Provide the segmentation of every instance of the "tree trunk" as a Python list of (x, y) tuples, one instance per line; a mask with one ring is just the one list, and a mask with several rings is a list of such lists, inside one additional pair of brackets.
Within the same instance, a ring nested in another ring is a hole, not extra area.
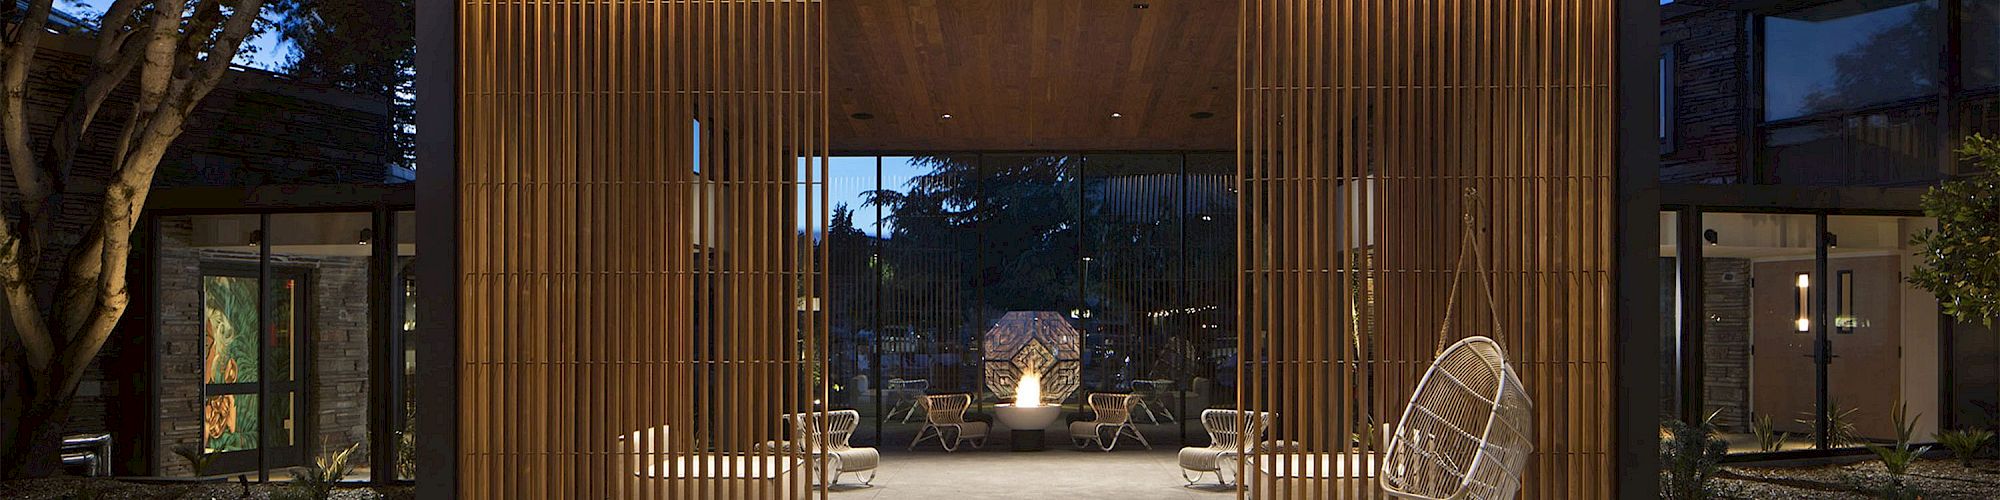
[[(60, 465), (60, 442), (65, 430), (70, 404), (69, 397), (52, 397), (39, 391), (30, 391), (7, 406), (4, 416), (12, 427), (0, 432), (0, 479), (38, 478), (56, 474)], [(112, 457), (100, 457), (102, 461)]]

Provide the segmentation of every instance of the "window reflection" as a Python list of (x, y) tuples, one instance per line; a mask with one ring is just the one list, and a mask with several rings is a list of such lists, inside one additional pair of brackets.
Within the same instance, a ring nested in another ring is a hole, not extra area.
[(1939, 14), (1936, 0), (1889, 2), (1857, 0), (1844, 0), (1764, 18), (1765, 112), (1768, 120), (1780, 120), (1828, 111), (1853, 109), (1927, 95), (1938, 82), (1936, 53), (1940, 45), (1935, 22)]

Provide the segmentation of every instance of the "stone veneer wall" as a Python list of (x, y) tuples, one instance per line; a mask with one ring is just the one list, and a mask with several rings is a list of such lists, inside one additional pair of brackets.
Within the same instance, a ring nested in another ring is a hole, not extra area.
[[(368, 263), (366, 257), (294, 256), (273, 254), (272, 265), (305, 270), (313, 289), (308, 295), (310, 316), (305, 328), (312, 371), (308, 376), (309, 420), (293, 424), (315, 426), (305, 435), (308, 454), (337, 451), (367, 439), (369, 302), (367, 297)], [(191, 248), (191, 218), (168, 217), (161, 219), (160, 310), (162, 355), (159, 475), (189, 475), (188, 465), (170, 451), (178, 444), (199, 444), (203, 418), (200, 402), (203, 329), (200, 296), (201, 266), (206, 263), (256, 264), (256, 252)], [(363, 444), (349, 463), (367, 464), (368, 447)]]
[(1737, 183), (1746, 181), (1742, 175), (1748, 142), (1744, 139), (1755, 130), (1749, 126), (1747, 79), (1743, 70), (1746, 44), (1744, 13), (1724, 8), (1698, 8), (1662, 19), (1661, 48), (1672, 51), (1672, 123), (1674, 140), (1670, 151), (1662, 151), (1660, 180), (1664, 183)]
[(1702, 289), (1705, 324), (1703, 381), (1705, 413), (1720, 410), (1715, 423), (1724, 431), (1748, 432), (1750, 419), (1749, 403), (1751, 284), (1751, 260), (1735, 258), (1704, 258)]

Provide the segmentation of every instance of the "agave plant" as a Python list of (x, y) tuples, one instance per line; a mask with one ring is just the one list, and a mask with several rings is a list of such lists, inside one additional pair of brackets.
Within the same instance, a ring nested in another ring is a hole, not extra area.
[(1922, 416), (1909, 417), (1907, 413), (1907, 404), (1900, 404), (1891, 414), (1896, 430), (1896, 439), (1891, 446), (1868, 444), (1867, 448), (1878, 456), (1891, 478), (1886, 490), (1893, 493), (1895, 497), (1904, 497), (1909, 490), (1904, 480), (1910, 468), (1920, 456), (1929, 450), (1931, 446), (1912, 447), (1911, 441), (1917, 421)]
[[(1844, 447), (1864, 444), (1865, 440), (1860, 437), (1853, 418), (1859, 413), (1859, 407), (1843, 407), (1836, 401), (1829, 401), (1829, 407), (1833, 409), (1828, 414), (1828, 434), (1825, 439), (1829, 445), (1835, 447)], [(1817, 429), (1816, 414), (1809, 410), (1794, 421), (1809, 428)], [(1814, 438), (1819, 437), (1815, 431)]]
[[(207, 453), (199, 446), (183, 443), (172, 448), (172, 452), (187, 462), (194, 473), (199, 476), (210, 475), (213, 461), (216, 455)], [(239, 498), (250, 498), (250, 486), (247, 475), (237, 475), (236, 479), (240, 487)]]
[(1790, 439), (1790, 432), (1774, 431), (1772, 420), (1769, 415), (1761, 415), (1753, 420), (1752, 429), (1758, 443), (1759, 450), (1765, 452), (1779, 451), (1785, 442)]
[(361, 444), (357, 443), (335, 454), (318, 456), (313, 465), (292, 472), (292, 481), (288, 488), (278, 495), (288, 500), (324, 500), (330, 498), (333, 490), (353, 469), (353, 465), (349, 463), (350, 458)]
[(1954, 456), (1965, 466), (1970, 467), (1971, 461), (1985, 446), (1994, 436), (1993, 432), (1982, 429), (1962, 429), (1939, 432), (1933, 435), (1936, 441), (1952, 451)]

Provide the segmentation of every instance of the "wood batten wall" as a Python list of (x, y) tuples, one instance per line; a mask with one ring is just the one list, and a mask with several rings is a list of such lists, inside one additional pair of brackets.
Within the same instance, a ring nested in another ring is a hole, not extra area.
[(818, 1), (460, 0), (458, 6), (458, 246), (459, 408), (457, 496), (465, 498), (790, 498), (818, 496), (799, 454), (759, 444), (788, 437), (780, 415), (813, 410), (827, 390), (813, 368), (825, 359), (824, 252), (812, 239), (825, 222), (826, 108), (822, 12)]
[[(1245, 0), (1241, 20), (1239, 163), (1241, 409), (1279, 414), (1267, 439), (1288, 442), (1323, 465), (1301, 473), (1265, 474), (1293, 456), (1268, 452), (1244, 466), (1248, 494), (1271, 493), (1284, 498), (1357, 498), (1379, 496), (1369, 458), (1385, 447), (1383, 427), (1395, 423), (1418, 380), (1438, 350), (1450, 276), (1463, 232), (1459, 216), (1466, 187), (1478, 190), (1476, 244), (1482, 247), (1499, 302), (1502, 342), (1536, 403), (1536, 446), (1522, 498), (1593, 499), (1613, 496), (1613, 312), (1612, 293), (1614, 186), (1613, 6), (1597, 0), (1445, 1), (1359, 1)], [(1444, 342), (1470, 335), (1493, 335), (1487, 301), (1468, 280)]]

